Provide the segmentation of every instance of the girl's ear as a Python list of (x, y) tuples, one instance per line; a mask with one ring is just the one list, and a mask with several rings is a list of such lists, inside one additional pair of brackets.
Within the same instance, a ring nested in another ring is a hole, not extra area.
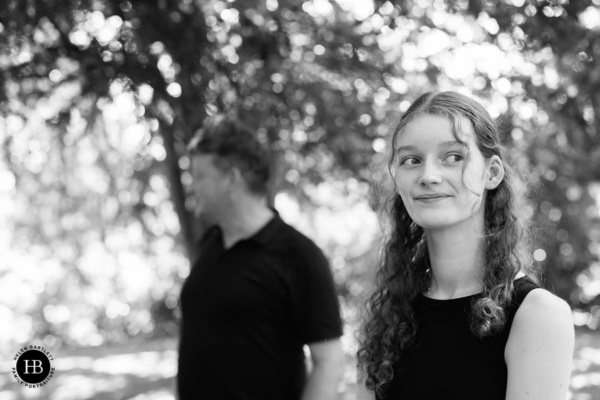
[(499, 157), (494, 154), (487, 162), (487, 166), (485, 184), (485, 188), (488, 190), (492, 190), (496, 188), (502, 181), (505, 173), (503, 165)]

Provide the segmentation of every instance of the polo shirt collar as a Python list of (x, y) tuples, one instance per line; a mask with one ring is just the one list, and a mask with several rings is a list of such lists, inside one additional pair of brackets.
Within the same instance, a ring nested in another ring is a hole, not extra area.
[(262, 228), (253, 236), (248, 239), (262, 245), (266, 245), (272, 242), (274, 238), (276, 238), (281, 228), (284, 224), (283, 220), (280, 217), (278, 212), (274, 209), (272, 209), (274, 215), (268, 223)]

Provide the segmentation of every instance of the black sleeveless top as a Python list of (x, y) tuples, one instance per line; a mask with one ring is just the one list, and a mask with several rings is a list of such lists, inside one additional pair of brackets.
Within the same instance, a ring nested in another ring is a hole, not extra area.
[(510, 305), (505, 309), (507, 320), (502, 330), (495, 335), (481, 339), (471, 333), (469, 326), (469, 317), (472, 302), (482, 294), (447, 300), (437, 300), (421, 295), (416, 299), (415, 310), (418, 325), (414, 345), (404, 356), (401, 364), (395, 368), (393, 381), (387, 385), (383, 397), (377, 396), (378, 400), (468, 400), (472, 399), (505, 400), (507, 381), (507, 368), (504, 358), (504, 352), (514, 317), (523, 300), (530, 291), (539, 287), (527, 276), (515, 280), (515, 290)]

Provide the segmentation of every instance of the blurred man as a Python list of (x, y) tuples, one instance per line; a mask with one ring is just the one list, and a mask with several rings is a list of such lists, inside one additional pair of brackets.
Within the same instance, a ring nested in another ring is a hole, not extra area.
[[(184, 284), (181, 295), (182, 325), (179, 359), (178, 386), (180, 399), (241, 400), (255, 400), (335, 399), (337, 386), (343, 367), (343, 355), (339, 340), (342, 330), (338, 304), (328, 263), (320, 249), (309, 239), (282, 221), (276, 212), (268, 206), (266, 197), (270, 163), (268, 153), (251, 132), (221, 116), (208, 121), (199, 135), (190, 145), (193, 186), (199, 215), (210, 228), (201, 240), (198, 258)], [(304, 343), (310, 348), (313, 367), (307, 377), (303, 348)]]

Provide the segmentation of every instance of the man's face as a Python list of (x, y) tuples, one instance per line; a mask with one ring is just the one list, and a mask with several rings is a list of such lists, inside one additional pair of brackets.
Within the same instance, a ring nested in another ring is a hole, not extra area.
[(197, 154), (192, 157), (191, 164), (191, 171), (193, 179), (192, 183), (192, 187), (196, 202), (195, 214), (210, 224), (217, 224), (220, 215), (228, 208), (230, 190), (230, 177), (228, 172), (219, 168), (215, 164), (215, 159), (217, 156), (210, 154)]

